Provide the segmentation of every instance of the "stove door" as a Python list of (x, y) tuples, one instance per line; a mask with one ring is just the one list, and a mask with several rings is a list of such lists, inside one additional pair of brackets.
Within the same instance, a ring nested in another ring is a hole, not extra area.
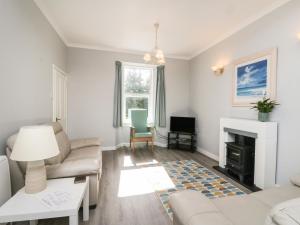
[(240, 165), (241, 163), (241, 151), (238, 149), (233, 148), (231, 147), (227, 147), (227, 161), (233, 163), (237, 165)]

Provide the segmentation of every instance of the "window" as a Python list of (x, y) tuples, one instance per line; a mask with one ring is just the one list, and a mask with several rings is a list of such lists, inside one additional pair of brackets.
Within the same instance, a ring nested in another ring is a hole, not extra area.
[(130, 113), (130, 109), (148, 109), (148, 123), (154, 123), (154, 100), (155, 78), (154, 80), (155, 75), (156, 67), (149, 65), (138, 64), (124, 63), (123, 66), (123, 104), (122, 112), (123, 114), (123, 121), (126, 125), (131, 123)]

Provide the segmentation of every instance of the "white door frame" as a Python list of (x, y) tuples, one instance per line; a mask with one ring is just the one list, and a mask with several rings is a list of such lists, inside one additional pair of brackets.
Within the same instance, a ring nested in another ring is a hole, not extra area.
[[(64, 76), (65, 76), (66, 82), (68, 81), (68, 77), (67, 73), (54, 64), (53, 63), (52, 70), (52, 121), (55, 122), (56, 122), (57, 115), (56, 114), (56, 95), (57, 91), (56, 80), (56, 72), (58, 72)], [(66, 122), (65, 120), (66, 129), (65, 131), (67, 134), (67, 117), (68, 113), (67, 106), (67, 95), (68, 91), (67, 86), (66, 84), (65, 89), (66, 94), (64, 95), (65, 97), (65, 101), (64, 110), (66, 114), (65, 117)]]

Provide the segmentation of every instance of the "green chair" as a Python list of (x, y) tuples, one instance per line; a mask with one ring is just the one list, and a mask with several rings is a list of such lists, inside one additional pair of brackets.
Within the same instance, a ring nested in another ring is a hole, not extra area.
[(134, 152), (135, 150), (135, 142), (146, 142), (148, 148), (148, 143), (151, 142), (151, 149), (153, 152), (153, 146), (154, 138), (153, 131), (153, 127), (148, 127), (147, 125), (147, 121), (148, 113), (146, 109), (131, 109), (130, 111), (131, 115), (131, 119), (130, 138), (130, 147)]

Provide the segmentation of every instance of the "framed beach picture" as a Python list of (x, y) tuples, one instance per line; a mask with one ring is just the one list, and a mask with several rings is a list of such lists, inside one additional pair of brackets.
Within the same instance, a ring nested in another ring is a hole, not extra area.
[(232, 106), (251, 106), (251, 103), (255, 102), (262, 99), (264, 97), (270, 98), (275, 100), (276, 96), (276, 87), (277, 53), (277, 49), (276, 48), (240, 59), (234, 62), (233, 88), (232, 93)]

